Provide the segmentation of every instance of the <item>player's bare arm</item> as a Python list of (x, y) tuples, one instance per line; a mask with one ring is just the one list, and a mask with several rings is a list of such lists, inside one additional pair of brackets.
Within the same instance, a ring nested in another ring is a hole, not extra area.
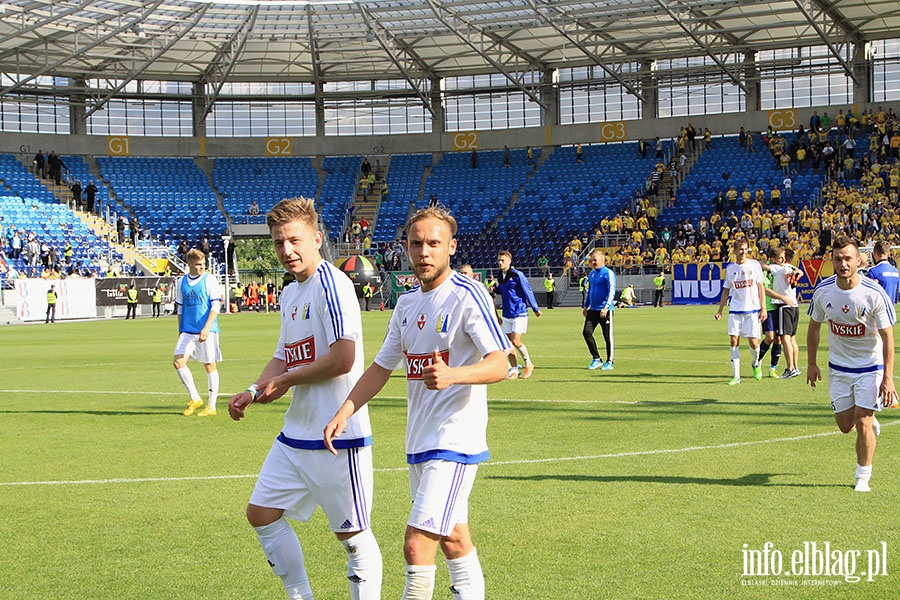
[(220, 314), (215, 309), (211, 309), (208, 317), (206, 322), (204, 326), (199, 333), (198, 338), (199, 342), (204, 342), (208, 339), (211, 327), (212, 327), (218, 314)]
[(757, 284), (759, 296), (760, 307), (759, 314), (759, 318), (760, 322), (766, 321), (767, 317), (767, 313), (765, 299), (765, 288), (761, 282)]
[(435, 390), (441, 390), (456, 384), (470, 385), (477, 384), (489, 384), (504, 380), (507, 375), (508, 368), (507, 353), (499, 350), (487, 354), (478, 362), (472, 365), (456, 367), (449, 367), (442, 359), (437, 351), (434, 352), (432, 364), (423, 369), (423, 381), (428, 389)]
[(336, 455), (337, 451), (333, 445), (333, 441), (343, 433), (350, 417), (373, 398), (386, 384), (391, 374), (391, 370), (386, 369), (373, 362), (365, 371), (351, 391), (347, 399), (332, 419), (325, 427), (323, 431), (323, 438), (327, 449)]
[(355, 358), (355, 341), (340, 338), (332, 344), (328, 353), (309, 364), (289, 371), (285, 371), (268, 380), (264, 380), (260, 384), (261, 394), (256, 401), (264, 403), (280, 398), (293, 386), (321, 382), (346, 374), (352, 369)]
[(893, 327), (891, 326), (886, 328), (877, 330), (882, 341), (882, 347), (884, 367), (884, 373), (879, 391), (882, 398), (882, 403), (884, 407), (891, 407), (898, 403), (898, 396), (893, 378), (894, 349), (893, 340)]
[[(260, 375), (249, 389), (232, 396), (229, 401), (229, 414), (233, 420), (238, 421), (244, 417), (245, 410), (254, 402), (270, 402), (273, 398), (265, 399), (261, 399), (264, 383), (287, 371), (285, 361), (276, 358), (272, 358), (263, 370)], [(257, 389), (253, 392), (249, 391), (254, 388)]]
[(817, 365), (817, 352), (820, 340), (821, 322), (810, 319), (807, 332), (807, 352), (808, 356), (807, 373), (807, 381), (814, 390), (816, 387), (816, 383), (822, 379), (820, 370)]
[(730, 292), (730, 288), (724, 288), (722, 292), (717, 312), (714, 317), (716, 320), (720, 320), (726, 303)]

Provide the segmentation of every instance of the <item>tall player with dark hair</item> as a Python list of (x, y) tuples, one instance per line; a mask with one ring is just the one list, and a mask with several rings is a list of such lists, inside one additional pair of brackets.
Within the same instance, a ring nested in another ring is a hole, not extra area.
[(848, 433), (857, 429), (855, 491), (868, 493), (876, 441), (880, 428), (874, 413), (898, 400), (893, 378), (894, 354), (893, 328), (895, 320), (894, 306), (883, 289), (875, 282), (859, 274), (861, 260), (857, 243), (849, 237), (841, 236), (833, 240), (832, 259), (835, 274), (816, 285), (808, 311), (810, 318), (807, 334), (807, 348), (808, 354), (807, 381), (814, 389), (822, 377), (817, 362), (821, 325), (827, 321), (829, 346), (828, 369), (829, 391), (837, 425), (841, 432)]

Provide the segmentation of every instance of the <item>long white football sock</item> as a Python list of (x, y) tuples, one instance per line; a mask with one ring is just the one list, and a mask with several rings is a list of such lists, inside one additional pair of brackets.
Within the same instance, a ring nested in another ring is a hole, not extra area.
[(200, 397), (196, 387), (194, 383), (192, 374), (189, 368), (186, 366), (176, 370), (178, 376), (189, 393), (190, 399), (194, 400)]
[(382, 574), (382, 556), (376, 540), (371, 530), (367, 529), (341, 542), (348, 553), (348, 579), (350, 583), (350, 594), (351, 600), (379, 600), (381, 596)]
[(751, 365), (755, 368), (759, 366), (760, 360), (759, 356), (760, 352), (759, 346), (756, 348), (750, 348), (751, 358)]
[(436, 569), (436, 565), (406, 565), (406, 581), (404, 591), (401, 600), (431, 600), (433, 595)]
[(216, 410), (216, 404), (219, 387), (219, 374), (217, 370), (211, 372), (207, 373), (208, 383), (208, 390), (209, 394), (207, 403), (210, 410)]
[(260, 527), (255, 527), (262, 549), (275, 574), (280, 577), (290, 600), (312, 600), (313, 596), (306, 571), (301, 545), (293, 529), (283, 517), (268, 525)]
[(527, 348), (523, 343), (517, 349), (521, 355), (523, 359), (525, 365), (531, 364), (531, 360)]
[(732, 363), (734, 375), (735, 378), (740, 378), (740, 351), (739, 347), (732, 347), (730, 350), (731, 361)]
[(473, 548), (472, 552), (461, 558), (446, 560), (454, 600), (485, 600), (485, 580), (476, 549)]

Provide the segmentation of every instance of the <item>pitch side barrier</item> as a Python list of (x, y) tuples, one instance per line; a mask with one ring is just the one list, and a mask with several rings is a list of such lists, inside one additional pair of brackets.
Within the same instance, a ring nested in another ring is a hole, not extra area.
[[(673, 264), (672, 281), (672, 304), (715, 304), (719, 302), (723, 288), (725, 272), (730, 262), (695, 264)], [(819, 281), (833, 275), (833, 266), (830, 260), (818, 259), (800, 260), (797, 265), (801, 272), (801, 277), (797, 286), (798, 300), (802, 302), (810, 300), (812, 292)]]
[(153, 291), (160, 285), (163, 293), (161, 303), (169, 312), (174, 302), (174, 277), (158, 276), (154, 277), (94, 278), (69, 278), (60, 280), (40, 279), (17, 279), (14, 283), (16, 313), (19, 320), (26, 322), (44, 320), (47, 308), (47, 293), (53, 284), (57, 293), (56, 319), (110, 318), (125, 315), (127, 308), (127, 292), (132, 283), (138, 291), (138, 315), (151, 313)]

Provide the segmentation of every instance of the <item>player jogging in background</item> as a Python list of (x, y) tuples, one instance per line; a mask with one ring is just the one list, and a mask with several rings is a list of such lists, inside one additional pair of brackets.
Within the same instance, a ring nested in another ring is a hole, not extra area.
[(406, 579), (402, 600), (431, 600), (435, 581), (435, 555), (439, 546), (445, 555), (453, 597), (466, 600), (485, 600), (484, 576), (468, 525), (468, 501), (479, 463), (489, 459), (486, 435), (488, 413), (486, 384), (503, 380), (507, 371), (506, 353), (512, 349), (495, 319), (492, 304), (485, 287), (450, 269), (450, 257), (456, 251), (456, 221), (443, 208), (431, 207), (416, 212), (407, 223), (407, 254), (420, 286), (399, 296), (381, 349), (323, 433), (329, 448), (341, 441), (351, 415), (363, 408), (385, 385), (394, 369), (406, 369), (408, 408), (406, 447), (412, 505), (404, 540)]
[(295, 280), (284, 287), (281, 300), (281, 332), (274, 354), (249, 390), (232, 396), (228, 407), (233, 420), (240, 420), (251, 403), (269, 403), (292, 390), (292, 399), (285, 414), (284, 423), (263, 464), (245, 514), (254, 528), (264, 553), (275, 574), (280, 577), (290, 600), (313, 598), (299, 538), (285, 517), (307, 522), (320, 505), (332, 530), (348, 554), (347, 573), (351, 600), (380, 599), (382, 576), (381, 552), (369, 526), (373, 492), (372, 435), (366, 408), (347, 421), (346, 436), (334, 445), (334, 455), (327, 450), (321, 432), (359, 378), (364, 366), (362, 328), (359, 304), (350, 278), (319, 255), (323, 237), (317, 226), (318, 219), (312, 201), (303, 198), (280, 201), (267, 215), (267, 223), (279, 261)]
[(736, 385), (741, 383), (740, 368), (740, 338), (747, 338), (751, 352), (751, 362), (754, 378), (758, 380), (762, 379), (762, 371), (760, 366), (759, 349), (761, 333), (761, 323), (767, 319), (764, 296), (763, 273), (760, 263), (748, 257), (748, 242), (744, 237), (733, 241), (733, 249), (736, 260), (727, 266), (724, 287), (715, 319), (720, 321), (726, 301), (731, 298), (728, 320), (728, 334), (730, 338), (730, 352), (733, 369), (733, 377), (727, 385)]
[[(583, 315), (585, 319), (582, 333), (592, 357), (588, 369), (593, 370), (599, 368), (603, 370), (612, 370), (614, 357), (613, 316), (615, 299), (616, 277), (613, 271), (605, 266), (606, 255), (601, 249), (594, 249), (587, 260), (592, 270), (588, 273), (587, 296), (583, 306)], [(601, 327), (606, 347), (606, 361), (602, 362), (594, 337), (594, 331), (597, 325)]]
[(851, 238), (840, 236), (832, 243), (832, 258), (835, 274), (816, 285), (808, 311), (810, 318), (807, 334), (807, 348), (808, 354), (807, 381), (814, 389), (821, 376), (817, 361), (821, 325), (827, 321), (829, 346), (828, 369), (829, 394), (837, 425), (841, 432), (848, 433), (857, 429), (855, 491), (869, 492), (876, 441), (880, 428), (874, 412), (897, 401), (897, 394), (893, 379), (894, 354), (893, 327), (895, 320), (894, 307), (882, 287), (859, 273), (860, 255), (857, 243)]
[(220, 311), (222, 298), (217, 281), (205, 272), (206, 256), (199, 249), (192, 249), (185, 254), (189, 272), (177, 281), (175, 287), (175, 301), (179, 315), (179, 335), (174, 352), (174, 368), (191, 397), (183, 416), (191, 416), (202, 406), (203, 402), (194, 383), (192, 374), (187, 365), (189, 359), (194, 358), (203, 364), (207, 374), (208, 388), (207, 405), (197, 416), (216, 416), (216, 403), (219, 386), (219, 375), (216, 364), (222, 360), (218, 337), (220, 333), (217, 318)]
[[(500, 292), (502, 301), (502, 329), (512, 344), (522, 357), (524, 365), (521, 375), (521, 379), (528, 379), (532, 374), (534, 366), (527, 348), (521, 339), (527, 331), (528, 317), (529, 306), (538, 319), (542, 314), (532, 289), (525, 275), (512, 267), (512, 257), (510, 252), (503, 250), (498, 255), (497, 261), (501, 272), (498, 281), (498, 288)], [(510, 366), (507, 375), (507, 379), (516, 379), (520, 377), (516, 352), (511, 352), (508, 358)]]

